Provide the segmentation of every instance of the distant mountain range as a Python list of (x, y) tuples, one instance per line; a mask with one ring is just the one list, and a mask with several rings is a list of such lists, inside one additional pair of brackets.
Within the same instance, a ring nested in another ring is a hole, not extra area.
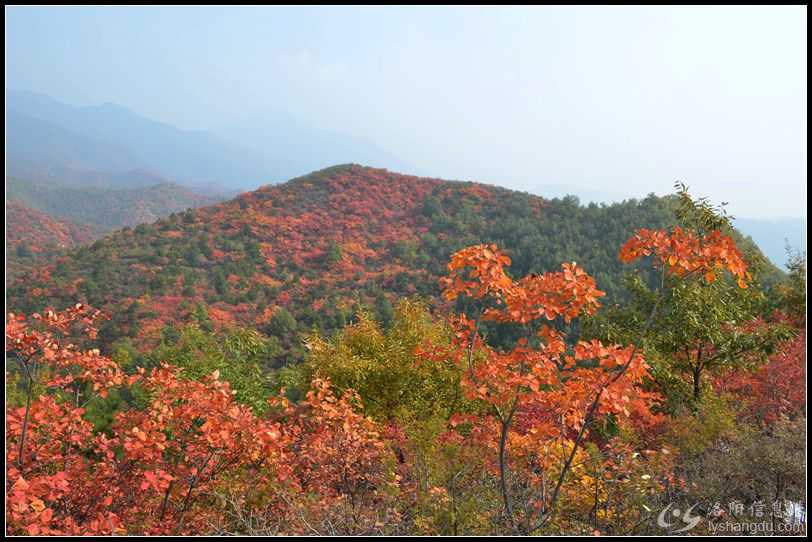
[(789, 246), (794, 251), (806, 251), (806, 233), (805, 220), (798, 218), (780, 218), (768, 219), (736, 218), (735, 223), (736, 227), (745, 235), (750, 237), (760, 248), (765, 255), (778, 267), (785, 269), (788, 257), (785, 247)]
[(313, 128), (282, 115), (255, 116), (225, 127), (219, 132), (185, 130), (141, 116), (122, 106), (110, 103), (82, 107), (65, 104), (44, 95), (22, 91), (6, 91), (7, 175), (34, 180), (56, 179), (85, 185), (91, 183), (131, 187), (155, 184), (156, 177), (193, 187), (219, 188), (221, 192), (240, 191), (278, 182), (338, 162), (358, 161), (384, 167), (403, 168), (403, 163), (374, 145), (352, 137)]

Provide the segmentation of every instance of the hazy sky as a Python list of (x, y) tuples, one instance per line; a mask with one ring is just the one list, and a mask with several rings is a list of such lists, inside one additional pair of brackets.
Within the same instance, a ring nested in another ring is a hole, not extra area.
[(369, 139), (414, 166), (417, 173), (447, 178), (478, 180), (547, 195), (569, 192), (621, 197), (669, 193), (675, 179), (685, 180), (695, 193), (727, 201), (734, 216), (806, 216), (807, 136), (807, 12), (801, 7), (756, 7), (408, 8), (6, 8), (6, 88), (38, 91), (75, 105), (115, 101), (139, 113), (186, 128), (212, 128), (260, 110), (287, 111), (315, 125)]

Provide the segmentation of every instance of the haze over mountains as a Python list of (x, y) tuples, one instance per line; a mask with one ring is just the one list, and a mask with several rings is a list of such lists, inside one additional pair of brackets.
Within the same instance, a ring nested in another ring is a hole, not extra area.
[(806, 225), (805, 220), (800, 218), (787, 217), (785, 218), (766, 219), (752, 218), (738, 218), (734, 220), (736, 227), (751, 238), (761, 249), (765, 256), (782, 269), (786, 269), (787, 257), (787, 246), (793, 251), (806, 251)]
[[(186, 130), (142, 116), (114, 102), (90, 106), (71, 106), (40, 93), (6, 90), (6, 175), (13, 178), (9, 198), (60, 219), (69, 219), (105, 229), (148, 222), (186, 208), (203, 206), (263, 185), (274, 184), (336, 164), (357, 163), (401, 172), (422, 173), (371, 142), (340, 133), (317, 129), (283, 112), (269, 110), (237, 118), (210, 131)], [(805, 248), (805, 224), (800, 218), (752, 219), (739, 218), (736, 224), (745, 235), (751, 235), (774, 264), (784, 267), (787, 243), (796, 250)], [(583, 202), (620, 200), (605, 192), (575, 193)], [(549, 197), (566, 193), (566, 187), (542, 183), (537, 195)], [(84, 189), (120, 191), (100, 197), (84, 198)], [(113, 202), (96, 215), (94, 203)], [(75, 210), (65, 203), (86, 200)]]
[(98, 184), (131, 186), (146, 186), (169, 180), (193, 187), (231, 193), (285, 180), (339, 162), (356, 161), (376, 166), (403, 170), (403, 163), (370, 143), (336, 133), (318, 130), (283, 115), (256, 117), (226, 126), (221, 133), (187, 130), (147, 118), (114, 103), (82, 107), (65, 104), (44, 95), (23, 91), (7, 91), (7, 175), (34, 180), (50, 179), (85, 184), (87, 179)]
[(11, 6), (5, 7), (6, 534), (13, 536), (644, 536), (754, 534), (807, 535), (807, 267), (805, 245), (807, 166), (807, 28), (805, 7), (531, 6)]

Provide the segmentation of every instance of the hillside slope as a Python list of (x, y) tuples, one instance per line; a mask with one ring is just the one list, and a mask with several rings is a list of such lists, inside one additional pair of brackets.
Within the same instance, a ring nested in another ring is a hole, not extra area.
[(164, 324), (192, 320), (205, 325), (242, 324), (278, 337), (291, 350), (298, 344), (297, 334), (316, 328), (326, 333), (344, 325), (360, 304), (370, 307), (386, 322), (394, 297), (417, 294), (437, 300), (439, 278), (445, 274), (449, 255), (464, 245), (494, 241), (513, 257), (512, 272), (518, 276), (559, 268), (562, 261), (576, 261), (594, 276), (610, 300), (620, 293), (621, 277), (628, 270), (616, 260), (619, 247), (637, 227), (662, 228), (674, 223), (670, 199), (651, 196), (608, 206), (580, 206), (576, 197), (552, 200), (482, 184), (413, 177), (355, 165), (335, 166), (276, 186), (265, 187), (220, 204), (173, 215), (151, 224), (123, 230), (73, 252), (37, 276), (30, 276), (9, 289), (9, 308), (26, 311), (82, 301), (120, 315), (102, 333), (108, 343), (128, 335), (156, 341)]
[(93, 227), (72, 222), (59, 220), (39, 211), (14, 202), (6, 201), (6, 268), (8, 276), (14, 277), (24, 269), (42, 261), (44, 258), (63, 253), (69, 248), (93, 241), (101, 236), (101, 232)]
[(145, 187), (122, 189), (66, 185), (7, 178), (6, 185), (6, 201), (14, 201), (56, 217), (90, 225), (105, 230), (151, 222), (177, 211), (213, 204), (217, 199), (198, 194), (172, 183), (163, 183)]

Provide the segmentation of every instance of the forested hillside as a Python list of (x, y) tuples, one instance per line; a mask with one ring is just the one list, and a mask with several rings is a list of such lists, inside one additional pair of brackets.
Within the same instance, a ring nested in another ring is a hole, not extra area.
[[(276, 363), (302, 358), (300, 335), (315, 330), (325, 333), (342, 328), (365, 305), (385, 323), (391, 319), (393, 304), (398, 297), (418, 295), (435, 304), (439, 294), (439, 278), (444, 275), (450, 254), (463, 247), (480, 243), (496, 243), (512, 256), (511, 272), (521, 275), (547, 272), (570, 260), (592, 273), (610, 303), (620, 297), (623, 276), (628, 270), (616, 258), (616, 249), (637, 227), (663, 228), (674, 224), (673, 199), (653, 197), (606, 206), (580, 206), (576, 198), (547, 199), (488, 185), (408, 176), (355, 165), (328, 168), (277, 186), (264, 187), (221, 204), (174, 214), (157, 222), (121, 230), (38, 270), (8, 289), (9, 308), (29, 312), (52, 306), (59, 308), (81, 301), (118, 315), (102, 329), (102, 340), (108, 347), (122, 338), (137, 337), (139, 342), (158, 342), (164, 327), (192, 321), (218, 327), (229, 324), (252, 326), (282, 342), (284, 352)], [(777, 272), (771, 267), (765, 275), (771, 281)], [(758, 250), (748, 247), (755, 262)]]
[(201, 195), (175, 184), (167, 182), (144, 187), (122, 188), (103, 188), (91, 185), (64, 184), (57, 182), (36, 182), (11, 177), (6, 179), (6, 197), (8, 201), (18, 202), (52, 216), (88, 225), (107, 231), (125, 226), (133, 226), (143, 223), (149, 223), (175, 212), (211, 204), (217, 202), (215, 198)]
[(16, 203), (6, 201), (6, 269), (8, 276), (13, 277), (25, 269), (43, 265), (49, 257), (65, 253), (69, 248), (95, 240), (101, 236), (101, 231), (97, 228), (68, 221), (61, 221), (41, 212)]

